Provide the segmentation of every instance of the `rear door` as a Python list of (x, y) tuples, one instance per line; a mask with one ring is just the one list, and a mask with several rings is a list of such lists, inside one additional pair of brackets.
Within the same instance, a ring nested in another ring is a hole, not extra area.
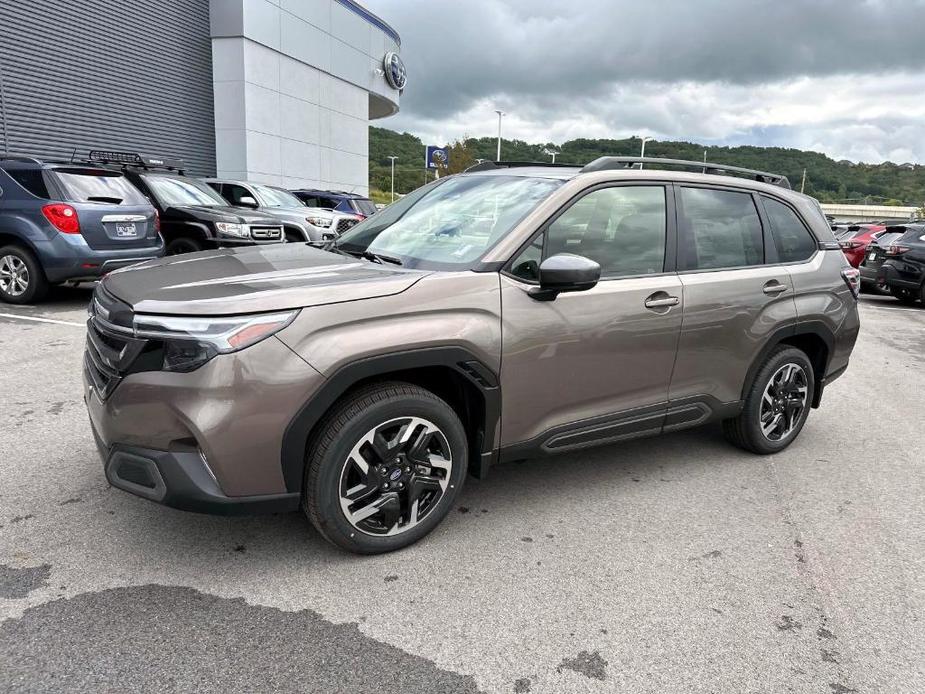
[(126, 249), (148, 247), (157, 242), (156, 212), (146, 197), (119, 172), (99, 169), (59, 167), (49, 171), (49, 181), (56, 190), (58, 198), (74, 207), (77, 212), (80, 225), (80, 233), (90, 247), (94, 249)]
[(770, 335), (781, 327), (795, 323), (796, 311), (790, 276), (786, 268), (765, 255), (766, 235), (757, 195), (743, 189), (686, 184), (677, 186), (679, 246), (679, 276), (683, 287), (684, 311), (677, 358), (669, 392), (671, 405), (688, 399), (703, 402), (710, 408), (740, 400), (747, 372)]

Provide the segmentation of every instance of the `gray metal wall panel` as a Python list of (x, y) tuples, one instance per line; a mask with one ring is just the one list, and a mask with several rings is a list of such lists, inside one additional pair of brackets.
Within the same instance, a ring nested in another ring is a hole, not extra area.
[(215, 145), (209, 0), (0, 0), (0, 150), (42, 157), (70, 157), (75, 148), (80, 156), (92, 148), (124, 150), (184, 159), (193, 174), (215, 174)]

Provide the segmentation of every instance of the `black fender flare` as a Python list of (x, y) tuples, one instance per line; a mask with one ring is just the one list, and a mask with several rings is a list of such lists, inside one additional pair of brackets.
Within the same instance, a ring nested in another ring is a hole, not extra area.
[(501, 391), (498, 376), (468, 349), (458, 346), (442, 346), (409, 350), (367, 357), (347, 364), (339, 369), (323, 383), (321, 387), (298, 411), (285, 430), (281, 448), (281, 465), (287, 492), (301, 492), (305, 463), (305, 454), (310, 434), (322, 417), (341, 396), (359, 382), (394, 372), (439, 366), (451, 368), (477, 388), (484, 398), (484, 411), (483, 434), (479, 456), (480, 464), (474, 472), (480, 477), (491, 462), (494, 452), (494, 441), (501, 414)]
[(742, 390), (743, 403), (758, 371), (773, 349), (788, 339), (804, 335), (813, 335), (818, 337), (825, 343), (827, 350), (826, 360), (821, 373), (814, 374), (816, 382), (813, 404), (816, 408), (821, 398), (822, 392), (829, 363), (835, 347), (835, 336), (830, 327), (821, 321), (806, 321), (789, 325), (774, 332), (765, 342), (748, 369)]

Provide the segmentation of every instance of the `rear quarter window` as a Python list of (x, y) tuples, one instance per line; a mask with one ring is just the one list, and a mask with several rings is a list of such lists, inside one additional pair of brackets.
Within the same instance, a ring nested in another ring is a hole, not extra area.
[(115, 172), (86, 169), (56, 169), (51, 173), (64, 191), (69, 200), (76, 202), (92, 202), (119, 205), (139, 205), (148, 203), (148, 199), (122, 175)]
[(49, 199), (50, 197), (43, 173), (42, 169), (4, 169), (9, 176), (30, 193), (38, 198)]
[(817, 248), (817, 242), (798, 215), (787, 205), (772, 198), (762, 196), (762, 201), (769, 221), (771, 234), (778, 256), (779, 261), (783, 263), (804, 261), (810, 258), (815, 252)]

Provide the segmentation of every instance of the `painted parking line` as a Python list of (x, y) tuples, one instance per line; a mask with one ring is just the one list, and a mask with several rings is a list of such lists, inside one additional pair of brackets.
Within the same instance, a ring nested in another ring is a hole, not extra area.
[(925, 315), (925, 310), (915, 307), (884, 306), (878, 304), (866, 303), (861, 303), (858, 305), (862, 306), (885, 310), (892, 311), (907, 311), (916, 312)]
[(9, 318), (21, 320), (55, 324), (72, 326), (85, 328), (87, 324), (80, 322), (66, 321), (39, 317), (25, 316), (20, 314), (0, 313), (0, 318)]

